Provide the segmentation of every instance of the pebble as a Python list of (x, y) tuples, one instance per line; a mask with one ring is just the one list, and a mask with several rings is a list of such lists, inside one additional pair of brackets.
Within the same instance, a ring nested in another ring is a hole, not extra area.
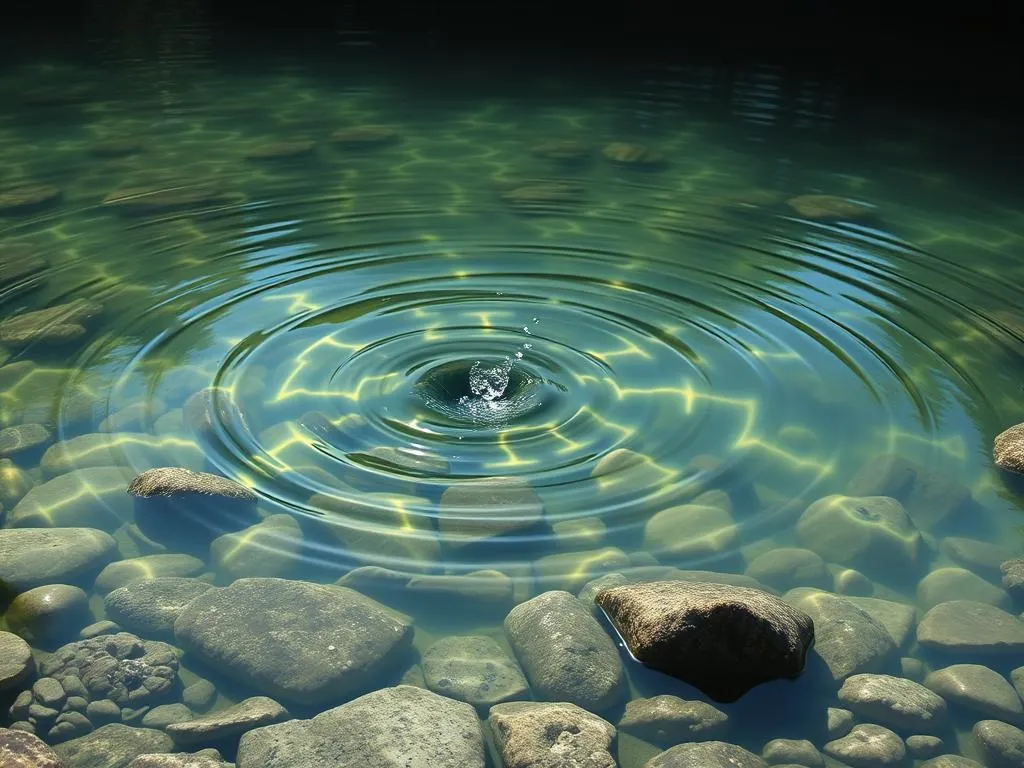
[(906, 748), (902, 739), (889, 729), (873, 724), (856, 725), (848, 735), (825, 744), (824, 749), (826, 754), (854, 768), (881, 768), (885, 766), (900, 766), (906, 758)]
[(941, 754), (945, 750), (945, 745), (942, 739), (938, 737), (930, 735), (913, 735), (908, 737), (905, 741), (908, 753), (913, 757), (920, 760), (931, 758)]
[(205, 679), (199, 679), (184, 689), (182, 695), (182, 702), (194, 712), (204, 712), (211, 707), (217, 697), (217, 691), (213, 683)]
[(762, 751), (762, 756), (766, 763), (771, 765), (792, 764), (799, 764), (811, 768), (824, 765), (823, 759), (817, 748), (809, 740), (779, 739), (767, 742)]
[(834, 740), (842, 737), (848, 734), (855, 724), (855, 716), (853, 712), (848, 709), (829, 707), (827, 711), (827, 730), (829, 738)]
[(917, 733), (933, 733), (944, 725), (946, 716), (946, 703), (943, 698), (922, 685), (913, 681), (888, 675), (861, 674), (852, 676), (845, 681), (838, 695), (840, 700), (856, 713), (872, 721)]

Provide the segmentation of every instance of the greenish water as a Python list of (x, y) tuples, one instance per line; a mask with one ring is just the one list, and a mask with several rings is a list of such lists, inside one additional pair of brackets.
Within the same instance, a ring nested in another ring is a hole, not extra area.
[[(518, 94), (445, 93), (436, 99), (398, 78), (379, 76), (346, 88), (298, 68), (249, 74), (204, 72), (143, 87), (84, 70), (39, 65), (8, 72), (1, 85), (14, 107), (0, 116), (0, 384), (0, 425), (12, 428), (0, 478), (4, 528), (83, 527), (110, 532), (119, 546), (107, 560), (186, 551), (203, 562), (189, 573), (221, 586), (249, 575), (346, 584), (412, 617), (413, 651), (366, 682), (365, 690), (422, 678), (416, 656), (447, 635), (484, 634), (506, 644), (501, 624), (510, 607), (551, 589), (576, 593), (597, 576), (653, 565), (757, 577), (756, 559), (777, 550), (812, 549), (833, 566), (763, 579), (777, 593), (804, 585), (904, 603), (923, 615), (933, 604), (964, 595), (1021, 613), (1001, 588), (997, 560), (1022, 556), (1021, 496), (992, 465), (991, 438), (1024, 418), (1021, 373), (1024, 360), (1024, 208), (994, 172), (948, 152), (952, 140), (927, 122), (893, 121), (877, 134), (844, 124), (826, 89), (788, 106), (772, 103), (772, 76), (753, 72), (725, 110), (697, 74), (677, 74), (678, 97), (663, 83), (620, 92), (546, 79)], [(822, 748), (825, 708), (836, 705), (834, 684), (814, 670), (794, 683), (771, 683), (722, 708), (734, 722), (727, 740), (757, 753), (771, 737), (806, 738)], [(138, 473), (157, 467), (182, 467), (222, 475), (252, 490), (264, 524), (210, 545), (250, 524), (191, 501), (172, 508), (171, 532), (138, 526), (127, 486)], [(859, 548), (854, 526), (838, 543), (798, 525), (810, 504), (833, 494), (894, 497), (907, 509), (906, 550)], [(43, 637), (20, 629), (42, 659), (106, 614), (95, 565), (70, 579), (90, 593), (90, 611), (59, 613)], [(626, 699), (669, 693), (696, 700), (700, 692), (627, 661), (630, 693), (600, 715), (617, 724)], [(210, 678), (221, 692), (216, 707), (267, 691), (186, 652), (181, 679)], [(978, 756), (970, 715), (952, 706), (944, 751)], [(912, 633), (877, 671), (899, 671), (901, 655), (938, 670), (950, 661), (916, 644)], [(641, 766), (660, 749), (621, 729), (616, 748), (620, 766)], [(930, 572), (950, 566), (974, 573), (935, 592), (919, 586)], [(354, 697), (341, 694), (329, 703), (283, 702), (303, 718)], [(971, 657), (1007, 676), (1024, 656)], [(62, 741), (44, 718), (33, 727), (46, 741)]]

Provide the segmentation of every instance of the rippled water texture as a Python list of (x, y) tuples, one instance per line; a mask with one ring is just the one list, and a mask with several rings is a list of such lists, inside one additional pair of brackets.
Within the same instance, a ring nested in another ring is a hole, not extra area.
[[(782, 548), (817, 547), (794, 526), (808, 505), (831, 494), (898, 497), (924, 538), (919, 563), (859, 561), (840, 552), (824, 559), (860, 569), (875, 585), (868, 593), (925, 608), (915, 590), (927, 567), (949, 566), (947, 537), (978, 539), (1020, 556), (1021, 498), (991, 466), (992, 435), (1024, 418), (1024, 216), (1020, 202), (967, 163), (953, 163), (942, 132), (895, 120), (877, 135), (844, 124), (828, 86), (805, 84), (798, 105), (773, 103), (780, 74), (752, 69), (716, 102), (700, 100), (716, 87), (684, 72), (618, 92), (548, 81), (523, 95), (426, 94), (384, 75), (347, 85), (297, 69), (243, 74), (206, 71), (147, 90), (56, 64), (6, 72), (0, 85), (13, 107), (0, 114), (0, 386), (0, 427), (23, 427), (0, 440), (4, 527), (95, 527), (115, 534), (124, 558), (165, 550), (136, 525), (125, 487), (141, 470), (172, 465), (221, 474), (254, 491), (262, 517), (285, 514), (259, 536), (236, 538), (210, 556), (210, 539), (241, 527), (186, 509), (178, 522), (179, 549), (200, 556), (219, 585), (252, 574), (371, 585), (377, 597), (416, 612), (400, 589), (416, 573), (511, 578), (516, 602), (552, 588), (576, 592), (597, 575), (650, 564), (742, 575), (758, 556)], [(419, 640), (502, 622), (467, 599), (414, 616)], [(249, 543), (265, 556), (231, 559)]]

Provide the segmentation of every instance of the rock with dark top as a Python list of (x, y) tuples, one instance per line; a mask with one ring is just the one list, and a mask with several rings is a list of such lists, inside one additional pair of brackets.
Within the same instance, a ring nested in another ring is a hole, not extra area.
[(309, 720), (294, 720), (249, 731), (242, 737), (237, 754), (237, 768), (325, 768), (329, 766), (358, 766), (362, 768), (485, 768), (485, 754), (483, 732), (475, 710), (468, 704), (443, 697), (420, 688), (403, 685), (379, 690), (322, 713)]
[(0, 430), (0, 457), (5, 458), (41, 448), (52, 440), (53, 434), (49, 428), (41, 424), (30, 423), (6, 428)]
[(228, 708), (211, 713), (206, 716), (168, 725), (166, 731), (178, 745), (192, 746), (200, 744), (214, 744), (230, 739), (239, 738), (244, 733), (253, 729), (285, 721), (291, 717), (287, 710), (277, 702), (267, 697), (258, 696), (246, 699)]
[(1024, 730), (1007, 723), (996, 720), (983, 720), (974, 725), (972, 732), (983, 754), (987, 768), (1020, 768), (1024, 763)]
[(650, 698), (630, 700), (626, 705), (624, 713), (618, 724), (619, 729), (657, 746), (667, 747), (683, 741), (693, 742), (719, 739), (728, 729), (729, 721), (726, 713), (703, 701), (688, 701), (672, 695), (659, 695)]
[(913, 733), (934, 733), (945, 727), (947, 712), (946, 703), (943, 698), (919, 683), (895, 676), (872, 674), (859, 674), (846, 678), (838, 695), (841, 702), (853, 711), (868, 720)]
[(824, 744), (824, 753), (853, 768), (886, 768), (890, 766), (902, 766), (906, 757), (906, 748), (903, 740), (894, 732), (884, 727), (872, 724), (856, 725), (847, 735), (839, 739)]
[(644, 764), (644, 768), (766, 768), (766, 763), (758, 756), (736, 745), (718, 741), (681, 744), (657, 755)]
[(130, 631), (137, 632), (146, 637), (172, 634), (175, 620), (188, 603), (211, 588), (210, 584), (195, 578), (179, 577), (159, 577), (133, 581), (110, 592), (103, 601), (107, 616)]
[(136, 477), (127, 488), (128, 492), (135, 500), (135, 522), (145, 535), (175, 549), (205, 552), (211, 540), (219, 535), (236, 531), (258, 523), (260, 518), (256, 508), (257, 497), (251, 490), (229, 479), (213, 474), (176, 467), (164, 467), (146, 471)]
[(173, 747), (173, 741), (161, 731), (141, 728), (133, 728), (119, 724), (110, 724), (96, 730), (89, 734), (63, 743), (55, 747), (56, 752), (69, 768), (125, 768), (134, 759), (140, 755), (152, 753), (169, 752)]
[(70, 768), (51, 747), (37, 737), (25, 731), (0, 728), (0, 765), (4, 768)]
[(424, 652), (421, 665), (427, 687), (437, 693), (478, 706), (490, 706), (504, 701), (526, 698), (528, 691), (527, 681), (518, 665), (498, 642), (489, 636), (451, 636), (440, 639)]
[(993, 449), (993, 458), (996, 465), (1003, 470), (1019, 473), (1024, 473), (1024, 423), (1009, 428), (995, 437)]
[(459, 547), (484, 542), (504, 534), (514, 534), (532, 529), (540, 523), (543, 513), (542, 503), (528, 482), (517, 477), (498, 477), (465, 482), (450, 486), (441, 496), (439, 526), (443, 540), (449, 547)]
[(535, 696), (544, 700), (570, 702), (592, 711), (600, 711), (615, 705), (625, 694), (624, 673), (617, 647), (583, 603), (569, 593), (560, 591), (549, 591), (513, 608), (505, 618), (504, 627), (506, 635), (531, 684)]
[(95, 573), (111, 560), (117, 549), (116, 541), (108, 533), (88, 528), (20, 528), (0, 531), (0, 586), (17, 593), (41, 585), (57, 583), (76, 583)]
[(220, 672), (253, 688), (290, 701), (314, 705), (341, 699), (364, 690), (411, 646), (413, 631), (409, 619), (348, 588), (273, 578), (238, 579), (228, 587), (212, 589), (195, 598), (178, 616), (173, 630), (180, 646)]
[(1024, 620), (991, 605), (967, 600), (956, 600), (941, 603), (930, 609), (921, 620), (917, 628), (917, 641), (927, 649), (954, 654), (1021, 656), (1024, 652)]
[(756, 685), (775, 679), (797, 677), (803, 669), (806, 654), (814, 641), (814, 626), (810, 616), (765, 591), (725, 585), (677, 581), (664, 581), (607, 588), (598, 593), (595, 602), (604, 610), (636, 659), (649, 666), (693, 685), (717, 701), (734, 701)]
[(0, 692), (17, 688), (23, 685), (33, 674), (35, 670), (35, 662), (29, 645), (17, 635), (9, 632), (0, 631)]
[(15, 345), (29, 344), (35, 342), (58, 343), (70, 341), (83, 336), (86, 332), (86, 323), (92, 318), (102, 312), (103, 308), (100, 304), (82, 299), (77, 299), (69, 303), (19, 314), (0, 322), (0, 343)]
[(62, 196), (59, 188), (44, 184), (30, 183), (0, 189), (0, 215), (29, 213), (45, 207), (57, 201)]
[(615, 726), (571, 703), (514, 702), (491, 707), (488, 721), (505, 768), (616, 768), (616, 762), (610, 751), (616, 732)]

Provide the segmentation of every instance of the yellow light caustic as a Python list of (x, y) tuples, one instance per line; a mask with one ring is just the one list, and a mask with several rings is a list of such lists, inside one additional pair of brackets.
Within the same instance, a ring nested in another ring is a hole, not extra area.
[(286, 311), (290, 314), (295, 314), (306, 311), (318, 311), (324, 306), (311, 300), (308, 292), (298, 292), (300, 293), (279, 294), (277, 295), (264, 297), (264, 301), (290, 301)]
[(966, 444), (961, 435), (954, 435), (944, 438), (929, 437), (903, 431), (895, 427), (889, 427), (887, 431), (888, 453), (897, 453), (896, 445), (900, 442), (907, 442), (921, 444), (935, 448), (953, 457), (961, 460), (966, 458)]
[[(616, 337), (624, 346), (619, 349), (606, 351), (586, 350), (587, 354), (605, 362), (611, 359), (619, 357), (636, 357), (647, 360), (651, 359), (650, 353), (640, 347), (633, 342), (622, 338), (620, 335)], [(623, 288), (621, 284), (615, 286), (613, 280), (613, 287)]]
[(348, 390), (314, 390), (303, 387), (293, 387), (293, 383), (309, 363), (307, 356), (324, 347), (355, 353), (365, 348), (365, 344), (341, 342), (332, 335), (328, 335), (317, 340), (303, 350), (296, 359), (296, 365), (284, 382), (272, 402), (279, 402), (298, 396), (306, 396), (332, 398), (341, 398), (353, 401), (358, 401), (364, 387), (376, 382), (388, 380), (398, 377), (398, 373), (391, 373), (378, 376), (368, 376), (360, 380), (355, 388)]

